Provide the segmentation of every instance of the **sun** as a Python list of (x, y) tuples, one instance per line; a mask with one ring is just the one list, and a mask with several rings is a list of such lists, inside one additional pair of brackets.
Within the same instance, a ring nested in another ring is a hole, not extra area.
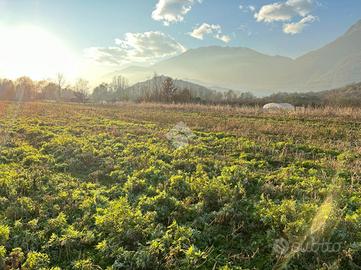
[(12, 26), (0, 27), (0, 75), (13, 79), (22, 76), (28, 76), (34, 80), (38, 80), (53, 77), (58, 73), (62, 73), (66, 76), (72, 78), (77, 76), (79, 67), (75, 55), (66, 45), (63, 41), (51, 33), (41, 28), (33, 26)]

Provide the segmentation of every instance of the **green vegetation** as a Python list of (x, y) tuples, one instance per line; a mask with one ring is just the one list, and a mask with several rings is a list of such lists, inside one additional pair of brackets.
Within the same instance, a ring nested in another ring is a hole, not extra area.
[[(0, 103), (0, 269), (143, 269), (281, 269), (286, 266), (292, 269), (358, 269), (361, 265), (361, 162), (361, 110), (292, 112), (288, 113), (263, 113), (255, 109), (182, 105), (124, 104), (114, 107), (40, 103)], [(194, 134), (186, 146), (176, 149), (167, 137), (169, 130), (183, 120)], [(319, 243), (326, 244), (334, 248), (316, 248)]]

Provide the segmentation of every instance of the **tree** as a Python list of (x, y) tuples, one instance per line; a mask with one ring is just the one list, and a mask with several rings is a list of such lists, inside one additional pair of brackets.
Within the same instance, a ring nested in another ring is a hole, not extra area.
[(126, 89), (129, 85), (129, 83), (127, 79), (121, 75), (117, 75), (119, 76), (114, 76), (111, 84), (114, 91), (122, 90)]
[(178, 102), (183, 103), (187, 103), (191, 101), (192, 99), (192, 95), (190, 89), (186, 88), (185, 88), (179, 92), (175, 97), (175, 101)]
[(56, 78), (56, 82), (58, 89), (58, 94), (57, 92), (58, 98), (59, 99), (63, 98), (62, 97), (62, 91), (65, 84), (66, 83), (64, 75), (62, 73), (58, 73)]
[(113, 93), (107, 83), (102, 83), (95, 88), (94, 89), (92, 94), (91, 97), (94, 101), (108, 101), (112, 99), (112, 95)]
[(13, 81), (11, 80), (4, 79), (0, 84), (0, 99), (10, 100), (15, 99), (16, 94), (15, 91), (15, 85)]
[(33, 81), (28, 77), (27, 77), (24, 76), (17, 79), (15, 84), (16, 86), (16, 99), (19, 100), (29, 100), (33, 99), (36, 95), (35, 90), (35, 85)]
[(119, 76), (114, 76), (111, 85), (110, 83), (110, 87), (115, 98), (122, 100), (129, 98), (125, 95), (124, 90), (129, 87), (129, 83), (127, 79), (121, 75), (117, 75)]
[(230, 90), (224, 94), (225, 96), (226, 102), (230, 103), (231, 102), (235, 102), (237, 98), (237, 94), (232, 90)]
[(78, 102), (86, 103), (84, 102), (87, 100), (88, 96), (89, 85), (88, 81), (85, 80), (80, 78), (80, 79), (77, 80), (74, 87), (74, 94), (76, 97)]
[(49, 81), (45, 80), (42, 80), (38, 81), (34, 81), (35, 90), (34, 97), (32, 98), (37, 99), (42, 99), (42, 92), (45, 87), (49, 84)]
[(164, 101), (169, 102), (174, 101), (174, 97), (177, 91), (177, 88), (175, 87), (173, 79), (168, 77), (168, 78), (165, 79), (162, 84), (162, 96)]
[(155, 74), (154, 72), (153, 79), (149, 81), (149, 88), (151, 93), (152, 99), (156, 101), (160, 101), (162, 98), (162, 76), (158, 76), (156, 72)]
[(58, 85), (52, 82), (49, 82), (48, 84), (41, 88), (39, 97), (42, 99), (51, 100), (57, 100), (59, 96), (58, 95)]

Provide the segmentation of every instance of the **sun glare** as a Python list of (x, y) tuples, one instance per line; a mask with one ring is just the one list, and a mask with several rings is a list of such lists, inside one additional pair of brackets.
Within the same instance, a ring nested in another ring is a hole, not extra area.
[(64, 42), (51, 33), (37, 27), (30, 26), (4, 27), (0, 27), (0, 75), (11, 78), (15, 78), (21, 76), (27, 76), (37, 80), (52, 77), (59, 72), (70, 78), (76, 77), (78, 73), (78, 64), (74, 55)]

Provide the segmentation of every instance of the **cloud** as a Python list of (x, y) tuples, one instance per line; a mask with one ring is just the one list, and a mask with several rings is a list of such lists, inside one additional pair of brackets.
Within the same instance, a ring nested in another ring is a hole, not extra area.
[(243, 11), (245, 13), (249, 13), (249, 12), (253, 13), (256, 9), (256, 7), (252, 5), (245, 6), (243, 5), (239, 5), (239, 9)]
[(85, 52), (86, 56), (100, 63), (113, 64), (121, 65), (132, 62), (141, 63), (153, 63), (162, 59), (176, 55), (185, 51), (186, 49), (179, 43), (171, 37), (159, 31), (153, 31), (155, 32), (133, 33), (126, 33), (123, 39), (116, 39), (114, 43), (118, 46), (104, 47), (94, 47), (86, 49)]
[(289, 21), (293, 18), (297, 16), (305, 17), (311, 12), (314, 5), (314, 0), (289, 0), (285, 2), (278, 2), (262, 6), (260, 10), (255, 14), (255, 18), (260, 22), (266, 22), (268, 23), (276, 21)]
[(256, 9), (256, 7), (252, 5), (249, 5), (248, 8), (251, 12), (254, 12)]
[(157, 21), (162, 21), (165, 25), (169, 25), (172, 23), (174, 23), (183, 21), (184, 17), (192, 8), (194, 4), (203, 2), (201, 1), (203, 0), (159, 0), (157, 4), (156, 5), (155, 9), (152, 13), (152, 18)]
[(205, 23), (204, 23), (199, 26), (193, 29), (193, 30), (189, 35), (197, 39), (203, 40), (204, 36), (207, 35), (211, 35), (212, 37), (222, 41), (225, 43), (229, 43), (231, 41), (231, 37), (222, 33), (222, 29), (220, 25), (211, 24)]
[(229, 35), (225, 35), (217, 34), (215, 37), (215, 38), (220, 40), (224, 42), (225, 43), (229, 43), (231, 41), (231, 37)]
[[(270, 4), (262, 6), (258, 12), (254, 14), (254, 16), (258, 22), (272, 23), (273, 22), (283, 22), (283, 33), (294, 35), (295, 34), (301, 33), (306, 26), (315, 21), (318, 18), (310, 14), (314, 7), (314, 5), (318, 3), (316, 0), (288, 0), (285, 2), (277, 2)], [(298, 21), (291, 21), (296, 18), (302, 18)]]
[(317, 18), (311, 15), (308, 15), (300, 20), (299, 22), (293, 23), (288, 23), (283, 25), (283, 31), (284, 33), (293, 35), (296, 34), (301, 33), (305, 27), (306, 26), (311, 23), (315, 21)]

